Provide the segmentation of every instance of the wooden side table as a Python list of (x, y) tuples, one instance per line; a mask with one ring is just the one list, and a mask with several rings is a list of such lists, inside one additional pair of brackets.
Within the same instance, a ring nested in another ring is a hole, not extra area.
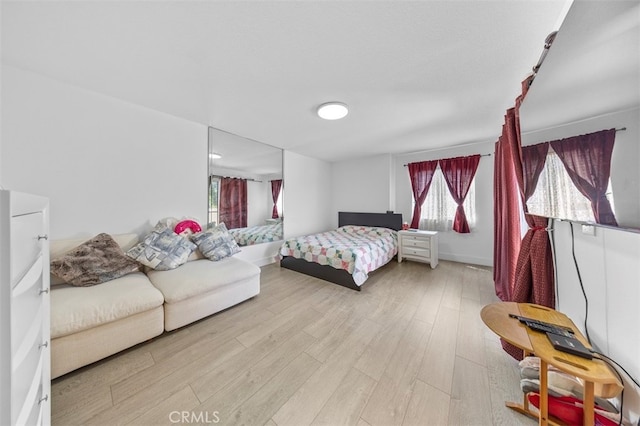
[(606, 363), (598, 359), (590, 360), (555, 350), (549, 341), (546, 334), (533, 331), (514, 318), (509, 317), (510, 313), (570, 328), (574, 331), (576, 338), (588, 347), (588, 342), (570, 319), (566, 315), (554, 310), (540, 305), (510, 302), (498, 302), (484, 307), (481, 312), (481, 317), (483, 321), (489, 328), (506, 341), (523, 350), (525, 355), (534, 354), (540, 358), (540, 399), (539, 416), (530, 410), (526, 395), (524, 395), (522, 404), (507, 402), (506, 406), (523, 414), (538, 418), (540, 425), (557, 424), (548, 416), (548, 394), (547, 371), (549, 364), (565, 372), (580, 378), (584, 381), (584, 425), (592, 426), (594, 422), (594, 399), (595, 395), (606, 398), (616, 397), (622, 390), (622, 385)]

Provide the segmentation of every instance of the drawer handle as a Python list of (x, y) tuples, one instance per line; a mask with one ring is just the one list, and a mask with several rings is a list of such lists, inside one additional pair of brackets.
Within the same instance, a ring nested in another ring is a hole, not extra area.
[(39, 292), (40, 296), (42, 294), (48, 294), (49, 292), (49, 288), (45, 288), (47, 289), (41, 289)]
[(48, 401), (48, 394), (38, 400), (38, 403), (39, 405), (44, 402)]
[(48, 346), (48, 341), (46, 341), (38, 345), (39, 350), (40, 349), (49, 347)]
[(38, 235), (37, 239), (40, 240), (45, 239), (43, 240), (48, 240), (48, 235), (44, 234), (46, 235)]

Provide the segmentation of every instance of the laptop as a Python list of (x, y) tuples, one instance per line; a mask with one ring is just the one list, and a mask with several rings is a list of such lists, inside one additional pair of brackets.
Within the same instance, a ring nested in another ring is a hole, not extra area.
[(591, 351), (584, 346), (580, 341), (575, 338), (560, 335), (549, 332), (546, 332), (548, 337), (553, 346), (556, 350), (568, 353), (584, 358), (588, 359), (592, 359), (593, 355)]

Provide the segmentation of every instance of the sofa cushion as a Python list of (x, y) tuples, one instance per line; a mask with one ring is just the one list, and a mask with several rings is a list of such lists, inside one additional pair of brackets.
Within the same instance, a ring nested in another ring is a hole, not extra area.
[(50, 270), (53, 275), (74, 286), (90, 286), (110, 281), (139, 270), (140, 266), (137, 262), (126, 256), (115, 240), (109, 234), (102, 233), (81, 244), (65, 254), (51, 261)]
[(224, 223), (220, 223), (220, 224), (204, 232), (199, 233), (192, 236), (193, 241), (205, 257), (213, 261), (218, 261), (240, 252), (240, 249), (233, 236), (228, 231)]
[(51, 291), (51, 339), (67, 335), (120, 319), (161, 306), (163, 302), (162, 294), (150, 283), (148, 278), (142, 272), (136, 272), (97, 286), (85, 287), (59, 286)]
[(153, 231), (144, 238), (144, 240), (126, 252), (127, 255), (144, 265), (156, 270), (169, 270), (174, 269), (185, 263), (197, 246), (190, 241), (176, 234), (172, 229), (161, 227), (156, 227)]
[(148, 276), (153, 285), (161, 291), (167, 303), (174, 303), (224, 287), (260, 274), (260, 268), (246, 261), (229, 257), (222, 260), (215, 262), (206, 259), (191, 261), (174, 270), (168, 271), (149, 271)]

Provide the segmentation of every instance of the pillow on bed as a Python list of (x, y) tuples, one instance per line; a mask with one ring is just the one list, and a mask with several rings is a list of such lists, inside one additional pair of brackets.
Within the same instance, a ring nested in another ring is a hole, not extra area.
[(125, 255), (121, 248), (111, 236), (106, 233), (102, 233), (83, 243), (62, 256), (51, 261), (50, 266), (50, 271), (52, 275), (63, 280), (67, 283), (76, 286), (90, 286), (110, 281), (140, 270), (140, 265)]
[(228, 231), (224, 223), (220, 223), (220, 224), (203, 232), (196, 234), (191, 238), (205, 257), (213, 261), (217, 261), (233, 255), (241, 251), (235, 240)]
[(157, 226), (153, 231), (144, 238), (145, 239), (125, 253), (130, 257), (144, 265), (156, 270), (169, 270), (174, 269), (186, 263), (192, 252), (196, 249), (196, 245), (187, 239), (175, 233), (172, 229), (161, 226)]

